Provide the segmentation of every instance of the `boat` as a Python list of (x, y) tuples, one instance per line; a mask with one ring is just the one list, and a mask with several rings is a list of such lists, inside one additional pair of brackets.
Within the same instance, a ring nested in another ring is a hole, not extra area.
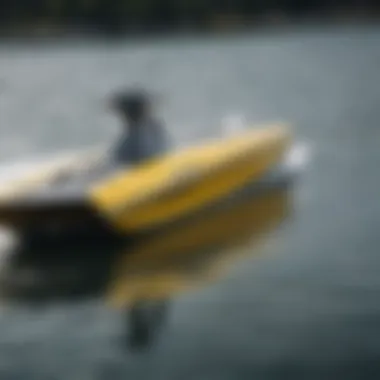
[(0, 188), (0, 225), (12, 230), (26, 239), (37, 237), (58, 237), (67, 234), (88, 234), (92, 236), (122, 236), (139, 235), (172, 226), (222, 204), (230, 202), (242, 192), (247, 191), (253, 196), (258, 191), (262, 191), (264, 183), (268, 184), (275, 173), (280, 173), (286, 183), (292, 177), (283, 165), (293, 146), (291, 136), (286, 126), (276, 124), (248, 129), (234, 136), (226, 138), (217, 138), (176, 151), (132, 168), (114, 167), (101, 171), (92, 170), (96, 165), (95, 157), (88, 154), (64, 159), (27, 175), (9, 181)]

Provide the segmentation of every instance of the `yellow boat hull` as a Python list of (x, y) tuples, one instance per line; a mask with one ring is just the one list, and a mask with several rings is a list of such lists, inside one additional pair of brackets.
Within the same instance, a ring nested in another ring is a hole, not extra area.
[(250, 183), (254, 183), (282, 162), (291, 145), (287, 128), (275, 125), (260, 129), (249, 130), (233, 138), (215, 140), (177, 152), (169, 154), (131, 169), (111, 170), (107, 175), (100, 173), (99, 178), (86, 184), (73, 193), (57, 180), (63, 173), (74, 186), (76, 181), (80, 182), (82, 174), (78, 169), (79, 164), (89, 160), (77, 158), (52, 165), (30, 176), (24, 177), (0, 189), (0, 223), (18, 231), (25, 236), (39, 235), (44, 236), (54, 230), (54, 237), (64, 231), (72, 231), (93, 229), (109, 231), (118, 235), (142, 233), (170, 225), (205, 210), (222, 201)]
[(146, 164), (127, 173), (118, 174), (90, 191), (90, 200), (93, 205), (117, 231), (122, 232), (140, 231), (149, 229), (172, 222), (184, 216), (199, 211), (209, 204), (219, 200), (248, 183), (257, 179), (271, 168), (281, 162), (290, 145), (290, 139), (287, 129), (281, 126), (272, 126), (267, 128), (250, 130), (232, 139), (218, 140), (177, 153)]

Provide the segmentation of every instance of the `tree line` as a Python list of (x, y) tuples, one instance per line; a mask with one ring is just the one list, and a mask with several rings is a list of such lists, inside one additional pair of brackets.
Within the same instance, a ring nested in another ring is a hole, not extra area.
[(45, 25), (61, 27), (88, 27), (107, 32), (121, 32), (131, 30), (172, 29), (190, 26), (198, 28), (207, 27), (215, 20), (235, 20), (235, 22), (253, 22), (257, 19), (278, 15), (286, 17), (299, 17), (311, 15), (325, 15), (330, 13), (348, 10), (361, 12), (365, 11), (372, 12), (380, 10), (379, 0), (217, 0), (74, 0), (0, 0), (0, 26), (4, 28), (10, 28), (14, 26), (30, 27), (40, 25)]

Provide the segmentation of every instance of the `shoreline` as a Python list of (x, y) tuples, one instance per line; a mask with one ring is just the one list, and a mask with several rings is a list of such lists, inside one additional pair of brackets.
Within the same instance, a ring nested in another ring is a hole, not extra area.
[(380, 14), (375, 13), (362, 17), (340, 14), (337, 16), (329, 15), (326, 17), (301, 17), (297, 18), (276, 14), (272, 14), (268, 16), (249, 21), (234, 17), (225, 19), (217, 17), (211, 22), (204, 27), (193, 24), (185, 26), (179, 26), (163, 28), (140, 28), (133, 30), (125, 30), (119, 33), (109, 33), (102, 28), (91, 26), (78, 28), (68, 25), (61, 26), (37, 25), (20, 28), (9, 28), (5, 30), (0, 30), (0, 42), (6, 41), (19, 42), (69, 41), (75, 39), (86, 40), (95, 39), (93, 40), (106, 39), (104, 40), (140, 39), (161, 37), (212, 36), (234, 35), (249, 32), (277, 31), (297, 29), (301, 27), (311, 27), (316, 26), (320, 27), (371, 26), (375, 26), (380, 25)]

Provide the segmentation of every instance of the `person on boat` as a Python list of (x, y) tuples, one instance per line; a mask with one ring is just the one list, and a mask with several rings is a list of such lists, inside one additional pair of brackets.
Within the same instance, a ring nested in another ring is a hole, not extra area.
[(117, 93), (111, 100), (111, 108), (117, 112), (121, 117), (124, 124), (123, 134), (114, 147), (111, 153), (113, 160), (118, 164), (137, 164), (141, 162), (161, 155), (168, 151), (169, 147), (169, 136), (161, 123), (153, 116), (152, 107), (152, 97), (146, 92), (142, 90), (133, 90)]

